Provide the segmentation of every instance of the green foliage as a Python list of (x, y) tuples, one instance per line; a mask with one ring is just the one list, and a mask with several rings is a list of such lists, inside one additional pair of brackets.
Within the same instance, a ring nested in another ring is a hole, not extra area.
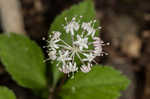
[(61, 91), (60, 96), (62, 96), (62, 99), (117, 99), (118, 96), (120, 96), (120, 91), (125, 89), (129, 83), (129, 79), (128, 81), (127, 78), (120, 74), (121, 73), (117, 71), (110, 67), (104, 67), (97, 65), (93, 67), (92, 66), (92, 71), (88, 73), (79, 72), (75, 74), (75, 75), (74, 79), (69, 79), (63, 87)]
[(16, 97), (14, 93), (9, 89), (6, 87), (0, 86), (0, 99), (16, 99)]
[[(57, 16), (53, 23), (52, 23), (51, 27), (49, 31), (49, 35), (50, 33), (51, 35), (52, 31), (57, 31), (62, 32), (61, 39), (62, 39), (69, 44), (72, 42), (71, 35), (67, 34), (65, 31), (63, 26), (61, 25), (66, 25), (65, 17), (67, 17), (67, 21), (71, 21), (72, 18), (76, 16), (77, 20), (80, 20), (81, 24), (83, 22), (88, 22), (95, 19), (96, 15), (96, 12), (95, 11), (93, 2), (91, 0), (87, 0), (85, 1), (80, 3), (80, 4), (72, 6), (69, 10), (64, 11), (61, 15)], [(56, 68), (56, 62), (53, 62), (52, 64), (52, 68), (56, 71), (54, 72), (53, 73), (53, 79), (54, 77), (53, 83), (56, 84), (57, 80), (62, 76), (62, 72), (61, 74)], [(95, 24), (95, 27), (98, 27), (99, 25), (99, 24), (97, 21)], [(97, 31), (96, 34), (97, 36), (99, 33), (99, 31)], [(81, 16), (83, 16), (83, 18), (78, 18)]]
[[(46, 67), (44, 61), (44, 57), (42, 52), (40, 48), (37, 44), (26, 37), (26, 36), (11, 33), (9, 34), (1, 34), (0, 37), (0, 58), (6, 69), (11, 75), (14, 80), (20, 85), (24, 87), (30, 88), (38, 92), (38, 91), (42, 90), (44, 92), (40, 94), (40, 95), (47, 98), (49, 93), (49, 91), (44, 89), (49, 86), (47, 86), (46, 73)], [(120, 96), (120, 91), (124, 90), (127, 86), (129, 84), (129, 80), (119, 72), (110, 67), (103, 67), (98, 65), (94, 65), (89, 73), (78, 72), (76, 73), (75, 74), (73, 79), (70, 78), (62, 87), (60, 93), (57, 94), (63, 99), (115, 99)], [(51, 26), (49, 33), (50, 35), (53, 31), (57, 31), (62, 32), (61, 39), (63, 39), (66, 43), (71, 44), (72, 42), (71, 35), (66, 33), (63, 26), (61, 25), (66, 25), (65, 17), (67, 17), (67, 21), (71, 21), (72, 18), (75, 17), (82, 23), (83, 22), (90, 22), (90, 21), (95, 19), (96, 15), (94, 8), (94, 4), (93, 4), (92, 0), (85, 0), (85, 1), (80, 3), (80, 4), (72, 6), (69, 10), (64, 11), (60, 16), (56, 17), (56, 18)], [(55, 91), (59, 79), (63, 76), (63, 73), (62, 73), (58, 71), (58, 67), (56, 65), (57, 61), (51, 61), (51, 69), (53, 76), (53, 81), (51, 86), (50, 86), (52, 90), (55, 90), (54, 93), (50, 94), (51, 96), (56, 95)], [(15, 95), (7, 88), (5, 87), (0, 87), (0, 99), (15, 99)], [(99, 23), (97, 21), (94, 26), (95, 28), (99, 27)], [(97, 37), (99, 33), (97, 29), (96, 34)], [(83, 16), (83, 19), (78, 17)], [(88, 38), (89, 40), (92, 39)], [(88, 47), (91, 48), (91, 46)], [(79, 32), (80, 34), (80, 29)]]
[(40, 48), (37, 44), (26, 37), (26, 36), (9, 33), (11, 34), (4, 34), (0, 35), (0, 58), (2, 62), (5, 66), (7, 71), (11, 74), (12, 77), (16, 82), (22, 86), (29, 88), (31, 88), (38, 91), (44, 88), (46, 88), (46, 75), (45, 77), (46, 67), (44, 61), (43, 63), (44, 59), (43, 54)]

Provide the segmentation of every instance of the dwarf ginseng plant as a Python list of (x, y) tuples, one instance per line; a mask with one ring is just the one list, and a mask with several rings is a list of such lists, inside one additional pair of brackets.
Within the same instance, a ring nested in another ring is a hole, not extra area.
[[(118, 71), (109, 66), (102, 66), (97, 63), (95, 59), (98, 56), (102, 56), (106, 54), (102, 48), (104, 45), (108, 45), (108, 43), (104, 43), (99, 37), (100, 29), (99, 23), (96, 19), (96, 15), (93, 4), (92, 0), (86, 0), (73, 6), (68, 10), (64, 11), (61, 15), (57, 16), (52, 24), (48, 33), (48, 39), (46, 40), (47, 44), (46, 48), (47, 50), (48, 58), (45, 58), (41, 49), (35, 42), (31, 40), (27, 37), (23, 35), (18, 35), (14, 33), (0, 34), (0, 59), (1, 61), (12, 78), (20, 86), (32, 89), (34, 93), (42, 99), (117, 99), (120, 95), (120, 91), (124, 90), (129, 84), (129, 80), (123, 75)], [(0, 90), (0, 99), (16, 99), (15, 94), (9, 89), (1, 85)], [(45, 74), (51, 74), (48, 76)], [(48, 62), (43, 62), (46, 60)]]

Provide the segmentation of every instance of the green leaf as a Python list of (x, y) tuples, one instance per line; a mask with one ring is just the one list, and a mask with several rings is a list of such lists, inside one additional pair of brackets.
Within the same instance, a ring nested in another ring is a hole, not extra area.
[[(76, 16), (77, 16), (76, 18), (78, 21), (79, 19), (81, 23), (84, 22), (90, 22), (90, 21), (95, 19), (96, 15), (95, 8), (94, 10), (94, 5), (92, 1), (93, 0), (88, 0), (84, 1), (76, 5), (72, 6), (69, 10), (65, 10), (61, 15), (57, 16), (53, 23), (52, 23), (51, 27), (49, 31), (49, 35), (50, 33), (51, 35), (52, 31), (58, 31), (62, 33), (61, 38), (62, 39), (66, 42), (66, 43), (71, 44), (72, 41), (71, 36), (72, 35), (66, 34), (66, 33), (63, 26), (61, 25), (66, 25), (65, 17), (67, 17), (67, 21), (71, 21), (72, 18)], [(53, 76), (54, 80), (53, 83), (54, 83), (58, 82), (55, 80), (57, 80), (62, 76), (62, 72), (61, 74), (57, 69), (57, 72), (53, 72)], [(55, 71), (56, 70), (56, 66), (55, 62), (53, 63), (52, 64), (52, 69), (53, 67)], [(97, 21), (94, 26), (97, 27), (99, 26), (99, 24)], [(100, 34), (99, 33), (98, 29), (96, 32), (96, 35)], [(80, 18), (80, 16), (83, 16), (83, 18)]]
[(14, 93), (12, 92), (14, 91), (12, 91), (6, 87), (0, 86), (0, 99), (16, 99), (16, 97)]
[(28, 37), (11, 33), (9, 34), (4, 34), (0, 35), (0, 58), (2, 62), (5, 66), (7, 71), (11, 74), (12, 78), (19, 84), (24, 87), (31, 88), (35, 90), (40, 90), (46, 87), (47, 84), (45, 75), (46, 69), (45, 63), (43, 62), (44, 60), (43, 54), (41, 49), (35, 42), (31, 41)]
[(129, 83), (129, 81), (125, 76), (121, 75), (119, 71), (117, 71), (110, 67), (106, 67), (98, 66), (99, 65), (92, 67), (92, 71), (91, 71), (88, 73), (78, 72), (74, 77), (74, 79), (69, 79), (66, 83), (62, 88), (60, 95), (62, 98), (63, 99), (118, 99), (116, 98), (120, 96), (120, 91), (124, 90), (128, 85)]

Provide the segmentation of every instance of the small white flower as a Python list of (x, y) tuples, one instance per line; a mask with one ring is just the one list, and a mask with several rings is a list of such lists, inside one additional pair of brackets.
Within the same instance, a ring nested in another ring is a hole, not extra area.
[[(90, 71), (92, 66), (92, 62), (94, 62), (96, 63), (94, 59), (95, 59), (96, 56), (100, 56), (102, 53), (102, 49), (103, 41), (99, 38), (95, 36), (95, 34), (98, 28), (95, 28), (94, 25), (96, 21), (96, 20), (88, 22), (83, 22), (79, 20), (77, 22), (77, 17), (73, 17), (71, 21), (69, 22), (67, 22), (67, 18), (65, 18), (66, 22), (66, 25), (63, 25), (63, 28), (66, 33), (71, 36), (71, 42), (61, 39), (62, 33), (58, 31), (53, 31), (51, 35), (49, 35), (50, 39), (46, 42), (48, 42), (48, 47), (47, 45), (48, 51), (49, 59), (57, 61), (56, 66), (58, 66), (59, 71), (63, 72), (66, 74), (73, 73), (78, 71), (78, 69), (79, 67), (81, 71), (86, 73)], [(81, 63), (78, 67), (76, 62)], [(82, 19), (82, 17), (79, 18)], [(78, 62), (79, 61), (81, 62)]]
[(69, 74), (67, 73), (78, 71), (78, 66), (77, 68), (76, 63), (72, 64), (70, 61), (69, 64), (63, 65), (60, 69), (59, 67), (59, 71), (64, 72), (65, 74)]
[(70, 31), (72, 36), (73, 34), (74, 36), (74, 29), (76, 32), (79, 28), (79, 25), (77, 21), (76, 23), (76, 18), (74, 17), (71, 22), (68, 23), (64, 28), (68, 34)]
[(69, 70), (68, 65), (64, 66), (58, 68), (59, 70), (60, 71), (66, 74), (70, 73), (70, 68)]
[(91, 65), (92, 64), (88, 63), (88, 66), (82, 65), (80, 68), (82, 72), (87, 73), (90, 71), (91, 71)]
[(78, 71), (78, 67), (76, 66), (76, 62), (74, 63), (69, 62), (69, 67), (71, 72), (73, 72)]
[(93, 50), (94, 54), (94, 55), (98, 56), (102, 56), (100, 55), (104, 52), (102, 52), (102, 47), (98, 46), (100, 47), (95, 47), (94, 52)]
[(60, 41), (58, 40), (51, 39), (48, 43), (50, 44), (47, 46), (54, 50), (59, 48), (57, 44), (56, 43)]
[(83, 22), (81, 27), (85, 30), (89, 30), (91, 27), (91, 22), (85, 23), (87, 22)]
[(57, 60), (60, 61), (65, 65), (67, 63), (65, 62), (73, 59), (69, 57), (69, 51), (68, 50), (63, 52), (60, 50), (59, 52), (59, 56)]
[(54, 36), (53, 34), (53, 39), (59, 39), (61, 34), (59, 31), (57, 31), (53, 32)]
[(96, 31), (91, 25), (92, 22), (85, 23), (85, 21), (82, 25), (82, 28), (88, 32), (87, 36), (88, 35), (92, 35), (93, 38), (94, 36)]
[(102, 46), (104, 42), (101, 40), (99, 39), (101, 38), (96, 37), (92, 38), (96, 41), (93, 42), (93, 46), (95, 47), (93, 52), (94, 52), (95, 55), (99, 56), (103, 53), (102, 50)]
[(87, 54), (86, 53), (83, 55), (87, 57), (82, 60), (84, 61), (89, 61), (90, 62), (96, 57), (93, 53)]
[(88, 47), (88, 43), (87, 45), (88, 41), (88, 38), (87, 37), (83, 38), (79, 35), (77, 35), (77, 41), (74, 42), (74, 44), (78, 45), (81, 51), (84, 47), (85, 48), (87, 49)]
[(56, 50), (53, 50), (48, 53), (49, 57), (51, 60), (55, 60), (56, 58)]

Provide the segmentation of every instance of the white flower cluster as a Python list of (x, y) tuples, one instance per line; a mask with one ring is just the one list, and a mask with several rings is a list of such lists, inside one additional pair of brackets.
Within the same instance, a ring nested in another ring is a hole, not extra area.
[[(88, 22), (80, 22), (80, 20), (77, 21), (77, 17), (73, 17), (71, 21), (69, 23), (66, 17), (65, 19), (66, 23), (66, 25), (63, 25), (63, 30), (64, 28), (65, 32), (64, 34), (70, 35), (72, 42), (72, 44), (66, 43), (68, 42), (60, 38), (63, 33), (58, 31), (53, 31), (51, 35), (49, 36), (50, 38), (50, 40), (48, 40), (48, 51), (49, 59), (57, 61), (57, 66), (59, 70), (60, 71), (65, 73), (66, 74), (73, 73), (79, 70), (80, 70), (85, 73), (89, 72), (91, 69), (93, 61), (94, 62), (96, 63), (94, 59), (95, 59), (96, 56), (100, 56), (103, 54), (102, 47), (104, 44), (102, 40), (98, 37), (95, 36), (96, 31), (99, 29), (100, 29), (100, 27), (96, 28), (94, 28), (95, 26), (96, 20), (95, 20)], [(80, 60), (80, 63), (83, 65), (77, 66), (77, 60)], [(82, 18), (82, 16), (79, 17)]]

